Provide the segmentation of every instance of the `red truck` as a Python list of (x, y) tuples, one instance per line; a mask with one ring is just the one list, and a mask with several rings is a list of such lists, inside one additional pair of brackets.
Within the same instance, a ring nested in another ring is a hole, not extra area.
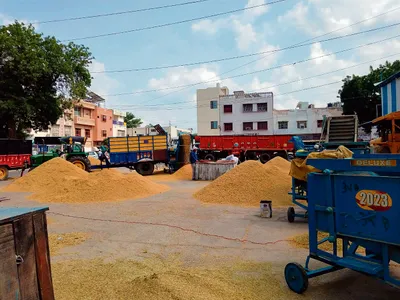
[(30, 160), (32, 153), (32, 141), (25, 140), (11, 139), (0, 139), (0, 181), (6, 180), (8, 177), (9, 170), (22, 169)]
[(289, 154), (293, 153), (294, 145), (289, 141), (292, 137), (292, 135), (273, 135), (269, 136), (259, 135), (239, 135), (235, 136), (197, 136), (196, 141), (199, 147), (199, 159), (215, 160), (227, 157), (229, 155), (233, 154), (239, 157), (240, 161), (249, 160), (255, 160), (260, 159), (261, 163), (265, 163), (272, 158), (276, 156), (280, 156), (287, 159)]

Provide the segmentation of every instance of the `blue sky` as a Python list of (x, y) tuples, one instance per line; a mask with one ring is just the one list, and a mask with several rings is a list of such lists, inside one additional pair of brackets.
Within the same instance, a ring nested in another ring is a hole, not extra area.
[[(275, 95), (275, 109), (294, 108), (298, 101), (306, 101), (322, 106), (335, 100), (340, 83), (325, 86), (300, 92), (292, 92), (314, 86), (340, 81), (346, 75), (367, 73), (369, 64), (375, 66), (387, 60), (400, 59), (400, 38), (393, 39), (344, 53), (317, 58), (330, 53), (380, 40), (400, 34), (400, 26), (365, 34), (278, 52), (271, 54), (222, 62), (162, 70), (119, 73), (92, 73), (94, 78), (91, 90), (105, 97), (108, 107), (132, 112), (149, 123), (171, 124), (185, 128), (196, 128), (195, 89), (215, 85), (218, 80), (232, 91), (236, 90), (255, 91), (272, 91)], [(92, 72), (171, 65), (216, 59), (284, 48), (395, 9), (400, 5), (397, 0), (335, 0), (288, 0), (281, 3), (224, 16), (162, 28), (93, 39), (75, 41), (89, 47), (95, 58), (91, 68)], [(36, 24), (37, 30), (47, 35), (54, 35), (60, 40), (65, 40), (155, 25), (204, 16), (265, 3), (265, 0), (210, 0), (203, 3), (153, 11), (60, 23)], [(130, 10), (182, 2), (188, 0), (118, 1), (94, 0), (77, 1), (21, 0), (0, 0), (0, 24), (7, 24), (15, 19), (27, 22), (34, 22)], [(399, 9), (315, 40), (345, 35), (398, 22)], [(121, 96), (106, 96), (121, 93), (139, 93), (143, 91), (198, 83), (211, 80), (215, 81), (193, 86), (189, 88)], [(250, 75), (228, 79), (223, 78), (291, 63), (309, 58), (313, 60)], [(357, 66), (351, 66), (389, 56), (394, 56)], [(332, 73), (311, 79), (306, 78), (328, 72)], [(230, 72), (229, 71), (257, 59), (257, 61)]]

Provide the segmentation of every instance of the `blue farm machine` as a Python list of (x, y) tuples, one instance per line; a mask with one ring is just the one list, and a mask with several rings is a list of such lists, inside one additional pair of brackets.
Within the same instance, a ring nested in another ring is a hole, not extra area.
[[(396, 287), (400, 287), (400, 280), (392, 275), (391, 268), (392, 263), (400, 263), (400, 155), (390, 154), (354, 154), (352, 158), (332, 159), (325, 159), (307, 158), (307, 164), (320, 171), (308, 173), (306, 187), (309, 235), (309, 253), (304, 267), (296, 263), (287, 264), (284, 273), (287, 284), (292, 291), (301, 294), (308, 288), (308, 279), (346, 268), (380, 279)], [(313, 270), (308, 267), (311, 259), (323, 262), (328, 266), (319, 269)], [(320, 246), (325, 243), (332, 243), (332, 251), (322, 250)], [(339, 240), (343, 246), (341, 251), (337, 250)]]

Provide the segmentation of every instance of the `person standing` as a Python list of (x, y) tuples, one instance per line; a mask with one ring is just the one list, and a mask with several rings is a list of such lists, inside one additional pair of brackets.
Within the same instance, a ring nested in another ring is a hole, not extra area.
[(197, 148), (195, 147), (194, 147), (191, 152), (190, 155), (190, 162), (192, 166), (192, 180), (195, 180), (195, 166), (198, 160), (197, 152)]

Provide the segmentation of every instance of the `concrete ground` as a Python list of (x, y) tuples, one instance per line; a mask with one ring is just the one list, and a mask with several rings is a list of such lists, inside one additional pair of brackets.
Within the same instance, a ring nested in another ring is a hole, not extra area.
[[(280, 281), (283, 289), (287, 289), (283, 275), (284, 266), (289, 262), (296, 262), (303, 264), (308, 252), (304, 249), (293, 248), (286, 240), (290, 237), (307, 231), (307, 223), (301, 221), (291, 224), (286, 221), (286, 209), (273, 209), (273, 219), (259, 218), (257, 208), (242, 208), (224, 205), (203, 205), (192, 197), (193, 192), (207, 184), (203, 182), (181, 181), (163, 182), (161, 184), (168, 184), (172, 189), (165, 193), (143, 199), (119, 202), (84, 204), (44, 204), (25, 199), (26, 193), (0, 193), (12, 200), (0, 203), (0, 207), (15, 206), (24, 207), (49, 206), (48, 217), (51, 221), (48, 227), (50, 233), (85, 232), (89, 233), (89, 239), (82, 244), (62, 249), (60, 254), (52, 258), (54, 262), (69, 259), (81, 259), (102, 257), (107, 258), (122, 258), (139, 260), (156, 255), (165, 258), (171, 255), (179, 255), (183, 262), (192, 265), (202, 265), (241, 260), (272, 263), (272, 271)], [(313, 290), (318, 290), (318, 299), (320, 299), (322, 289), (327, 291), (323, 299), (400, 299), (400, 292), (376, 280), (348, 270), (344, 270), (310, 280), (310, 288), (303, 299), (313, 299)], [(0, 182), (0, 188), (6, 185), (11, 181)], [(321, 266), (319, 263), (312, 263), (311, 267)]]

